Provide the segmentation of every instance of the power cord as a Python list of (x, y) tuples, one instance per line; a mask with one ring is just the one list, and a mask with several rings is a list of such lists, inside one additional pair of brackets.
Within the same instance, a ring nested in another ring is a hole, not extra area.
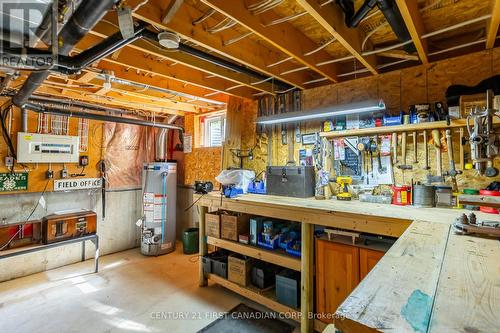
[(24, 231), (24, 226), (28, 223), (34, 213), (38, 207), (41, 199), (45, 193), (49, 182), (51, 181), (49, 180), (48, 179), (41, 194), (36, 204), (29, 215), (20, 226), (19, 230), (3, 245), (0, 247), (0, 251), (4, 250), (19, 234), (23, 229)]
[(206, 194), (207, 193), (203, 194), (196, 200), (184, 210), (185, 212), (189, 210), (191, 208), (200, 200), (201, 200)]

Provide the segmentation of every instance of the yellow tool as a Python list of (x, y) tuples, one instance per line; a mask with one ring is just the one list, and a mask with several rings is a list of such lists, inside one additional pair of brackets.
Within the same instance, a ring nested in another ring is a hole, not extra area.
[(340, 177), (336, 177), (336, 183), (340, 185), (341, 188), (339, 193), (337, 195), (337, 200), (349, 201), (352, 199), (352, 195), (349, 191), (348, 185), (352, 184), (352, 178), (348, 176), (338, 176)]

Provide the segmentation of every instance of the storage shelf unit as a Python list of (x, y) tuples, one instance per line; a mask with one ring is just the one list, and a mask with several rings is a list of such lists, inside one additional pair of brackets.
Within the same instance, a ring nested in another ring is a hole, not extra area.
[(231, 241), (216, 238), (208, 236), (207, 239), (207, 243), (211, 245), (226, 249), (234, 252), (281, 266), (287, 268), (298, 271), (300, 271), (301, 267), (300, 259), (291, 256), (286, 254), (280, 253), (280, 250), (272, 251), (256, 247), (256, 246), (247, 245)]
[[(208, 274), (207, 278), (211, 281), (220, 285), (236, 293), (279, 313), (286, 313), (290, 314), (290, 319), (300, 322), (301, 314), (299, 309), (295, 309), (282, 304), (276, 301), (273, 291), (275, 289), (262, 291), (254, 287), (245, 287), (232, 282), (215, 274)], [(314, 320), (314, 329), (319, 332), (322, 332), (326, 327), (328, 325), (318, 320)]]
[[(363, 136), (379, 134), (387, 134), (392, 133), (420, 131), (438, 129), (448, 129), (466, 127), (466, 119), (459, 119), (457, 120), (451, 120), (449, 126), (446, 121), (439, 121), (414, 124), (410, 124), (391, 126), (374, 127), (370, 128), (356, 129), (339, 131), (323, 132), (320, 133), (320, 137), (333, 138), (355, 136)], [(494, 119), (494, 124), (500, 124), (500, 120)]]

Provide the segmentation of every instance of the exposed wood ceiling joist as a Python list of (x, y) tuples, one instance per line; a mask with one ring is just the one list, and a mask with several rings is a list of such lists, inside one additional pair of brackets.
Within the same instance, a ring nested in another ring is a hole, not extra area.
[(396, 3), (400, 11), (407, 28), (420, 58), (423, 64), (429, 63), (427, 54), (428, 52), (428, 47), (427, 40), (422, 39), (421, 37), (425, 32), (424, 24), (418, 7), (418, 2), (414, 0), (396, 0)]
[(199, 109), (198, 107), (192, 104), (174, 101), (169, 98), (160, 98), (155, 96), (138, 93), (129, 87), (116, 83), (112, 83), (110, 88), (102, 85), (102, 82), (97, 81), (80, 86), (70, 83), (65, 86), (66, 80), (62, 81), (57, 77), (52, 77), (46, 84), (63, 88), (64, 92), (69, 91), (78, 91), (83, 93), (123, 99), (129, 102), (143, 103), (149, 107), (156, 108), (172, 109), (186, 112), (197, 113)]
[(373, 74), (377, 74), (377, 61), (375, 56), (371, 56), (363, 57), (361, 47), (363, 38), (360, 29), (351, 29), (344, 25), (344, 16), (340, 8), (335, 5), (322, 6), (315, 0), (296, 0), (318, 23), (340, 43), (359, 61)]
[[(301, 88), (305, 88), (303, 83), (314, 78), (304, 71), (281, 75), (280, 73), (286, 72), (296, 67), (293, 63), (285, 62), (275, 66), (267, 67), (287, 57), (280, 52), (266, 47), (260, 43), (248, 38), (243, 39), (235, 43), (227, 45), (223, 42), (235, 37), (234, 32), (227, 30), (214, 34), (208, 33), (205, 28), (217, 22), (211, 18), (200, 24), (193, 25), (192, 22), (201, 17), (205, 13), (185, 3), (183, 4), (169, 24), (162, 24), (162, 14), (166, 7), (166, 2), (159, 0), (151, 0), (138, 8), (133, 14), (138, 19), (153, 24), (159, 28), (176, 32), (184, 39), (192, 42), (210, 51), (267, 75), (274, 77), (282, 81)], [(140, 4), (143, 0), (129, 0), (128, 4), (133, 8)]]
[[(197, 86), (232, 95), (248, 98), (252, 98), (254, 90), (252, 89), (243, 87), (236, 90), (227, 91), (225, 90), (235, 85), (232, 82), (218, 77), (207, 79), (204, 73), (181, 64), (171, 65), (170, 66), (154, 59), (154, 56), (147, 54), (131, 47), (128, 47), (126, 52), (121, 52), (116, 59), (106, 58), (101, 60), (101, 62), (109, 62), (125, 66), (125, 67), (148, 72), (154, 75), (159, 75), (169, 79), (177, 80), (186, 83), (190, 83)], [(102, 38), (90, 35), (87, 35), (77, 46), (81, 51), (99, 42)]]
[(282, 23), (278, 26), (273, 26), (265, 27), (262, 22), (270, 22), (277, 18), (271, 11), (267, 11), (259, 15), (254, 15), (247, 9), (243, 0), (234, 0), (230, 1), (224, 0), (200, 0), (204, 3), (240, 24), (287, 55), (293, 58), (307, 67), (334, 82), (338, 81), (337, 77), (338, 71), (335, 64), (319, 67), (316, 64), (333, 59), (326, 51), (322, 50), (309, 55), (304, 55), (309, 51), (319, 46), (288, 22)]
[(490, 20), (488, 21), (487, 32), (486, 49), (490, 49), (493, 48), (495, 43), (499, 28), (500, 22), (500, 0), (491, 0), (492, 2), (492, 16)]
[[(250, 77), (247, 75), (230, 70), (207, 61), (185, 53), (177, 51), (169, 51), (147, 40), (140, 39), (123, 48), (126, 49), (132, 48), (157, 57), (165, 58), (169, 60), (212, 75), (229, 80), (237, 84), (241, 84), (255, 90), (274, 94), (274, 89), (272, 83), (268, 82), (264, 82), (259, 84), (251, 84), (259, 80)], [(98, 23), (91, 32), (93, 35), (104, 38), (116, 32), (116, 29), (111, 25), (104, 23)], [(121, 53), (114, 55), (115, 61), (120, 55)]]
[(173, 114), (182, 116), (186, 113), (182, 111), (157, 108), (151, 107), (145, 103), (136, 103), (116, 98), (107, 97), (79, 91), (74, 89), (69, 89), (64, 93), (46, 83), (37, 89), (37, 93), (43, 95), (83, 101), (112, 106), (118, 106), (130, 109), (141, 110), (163, 114)]
[[(202, 98), (207, 94), (214, 92), (208, 89), (202, 88), (188, 83), (184, 83), (177, 80), (166, 80), (163, 76), (153, 75), (148, 72), (139, 72), (132, 68), (106, 61), (99, 62), (99, 69), (107, 71), (113, 72), (116, 77), (126, 80), (155, 87), (167, 89), (192, 95), (194, 98), (198, 97)], [(210, 96), (210, 99), (219, 102), (227, 103), (227, 94), (218, 93), (217, 95)]]

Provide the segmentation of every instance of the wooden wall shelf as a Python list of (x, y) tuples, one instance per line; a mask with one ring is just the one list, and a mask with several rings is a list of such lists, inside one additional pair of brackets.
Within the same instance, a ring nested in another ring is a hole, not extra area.
[[(391, 126), (387, 126), (368, 128), (326, 132), (320, 132), (320, 137), (333, 138), (355, 136), (365, 136), (379, 134), (390, 134), (392, 133), (420, 131), (438, 129), (450, 129), (464, 127), (466, 126), (466, 119), (451, 120), (450, 125), (448, 125), (446, 121), (440, 121), (414, 124), (410, 124)], [(494, 124), (500, 124), (500, 120), (494, 117)]]
[(239, 243), (232, 241), (220, 239), (208, 236), (207, 241), (208, 244), (248, 256), (274, 264), (294, 270), (300, 271), (301, 267), (300, 259), (291, 256), (280, 252), (279, 250), (273, 251), (268, 250), (249, 245)]

